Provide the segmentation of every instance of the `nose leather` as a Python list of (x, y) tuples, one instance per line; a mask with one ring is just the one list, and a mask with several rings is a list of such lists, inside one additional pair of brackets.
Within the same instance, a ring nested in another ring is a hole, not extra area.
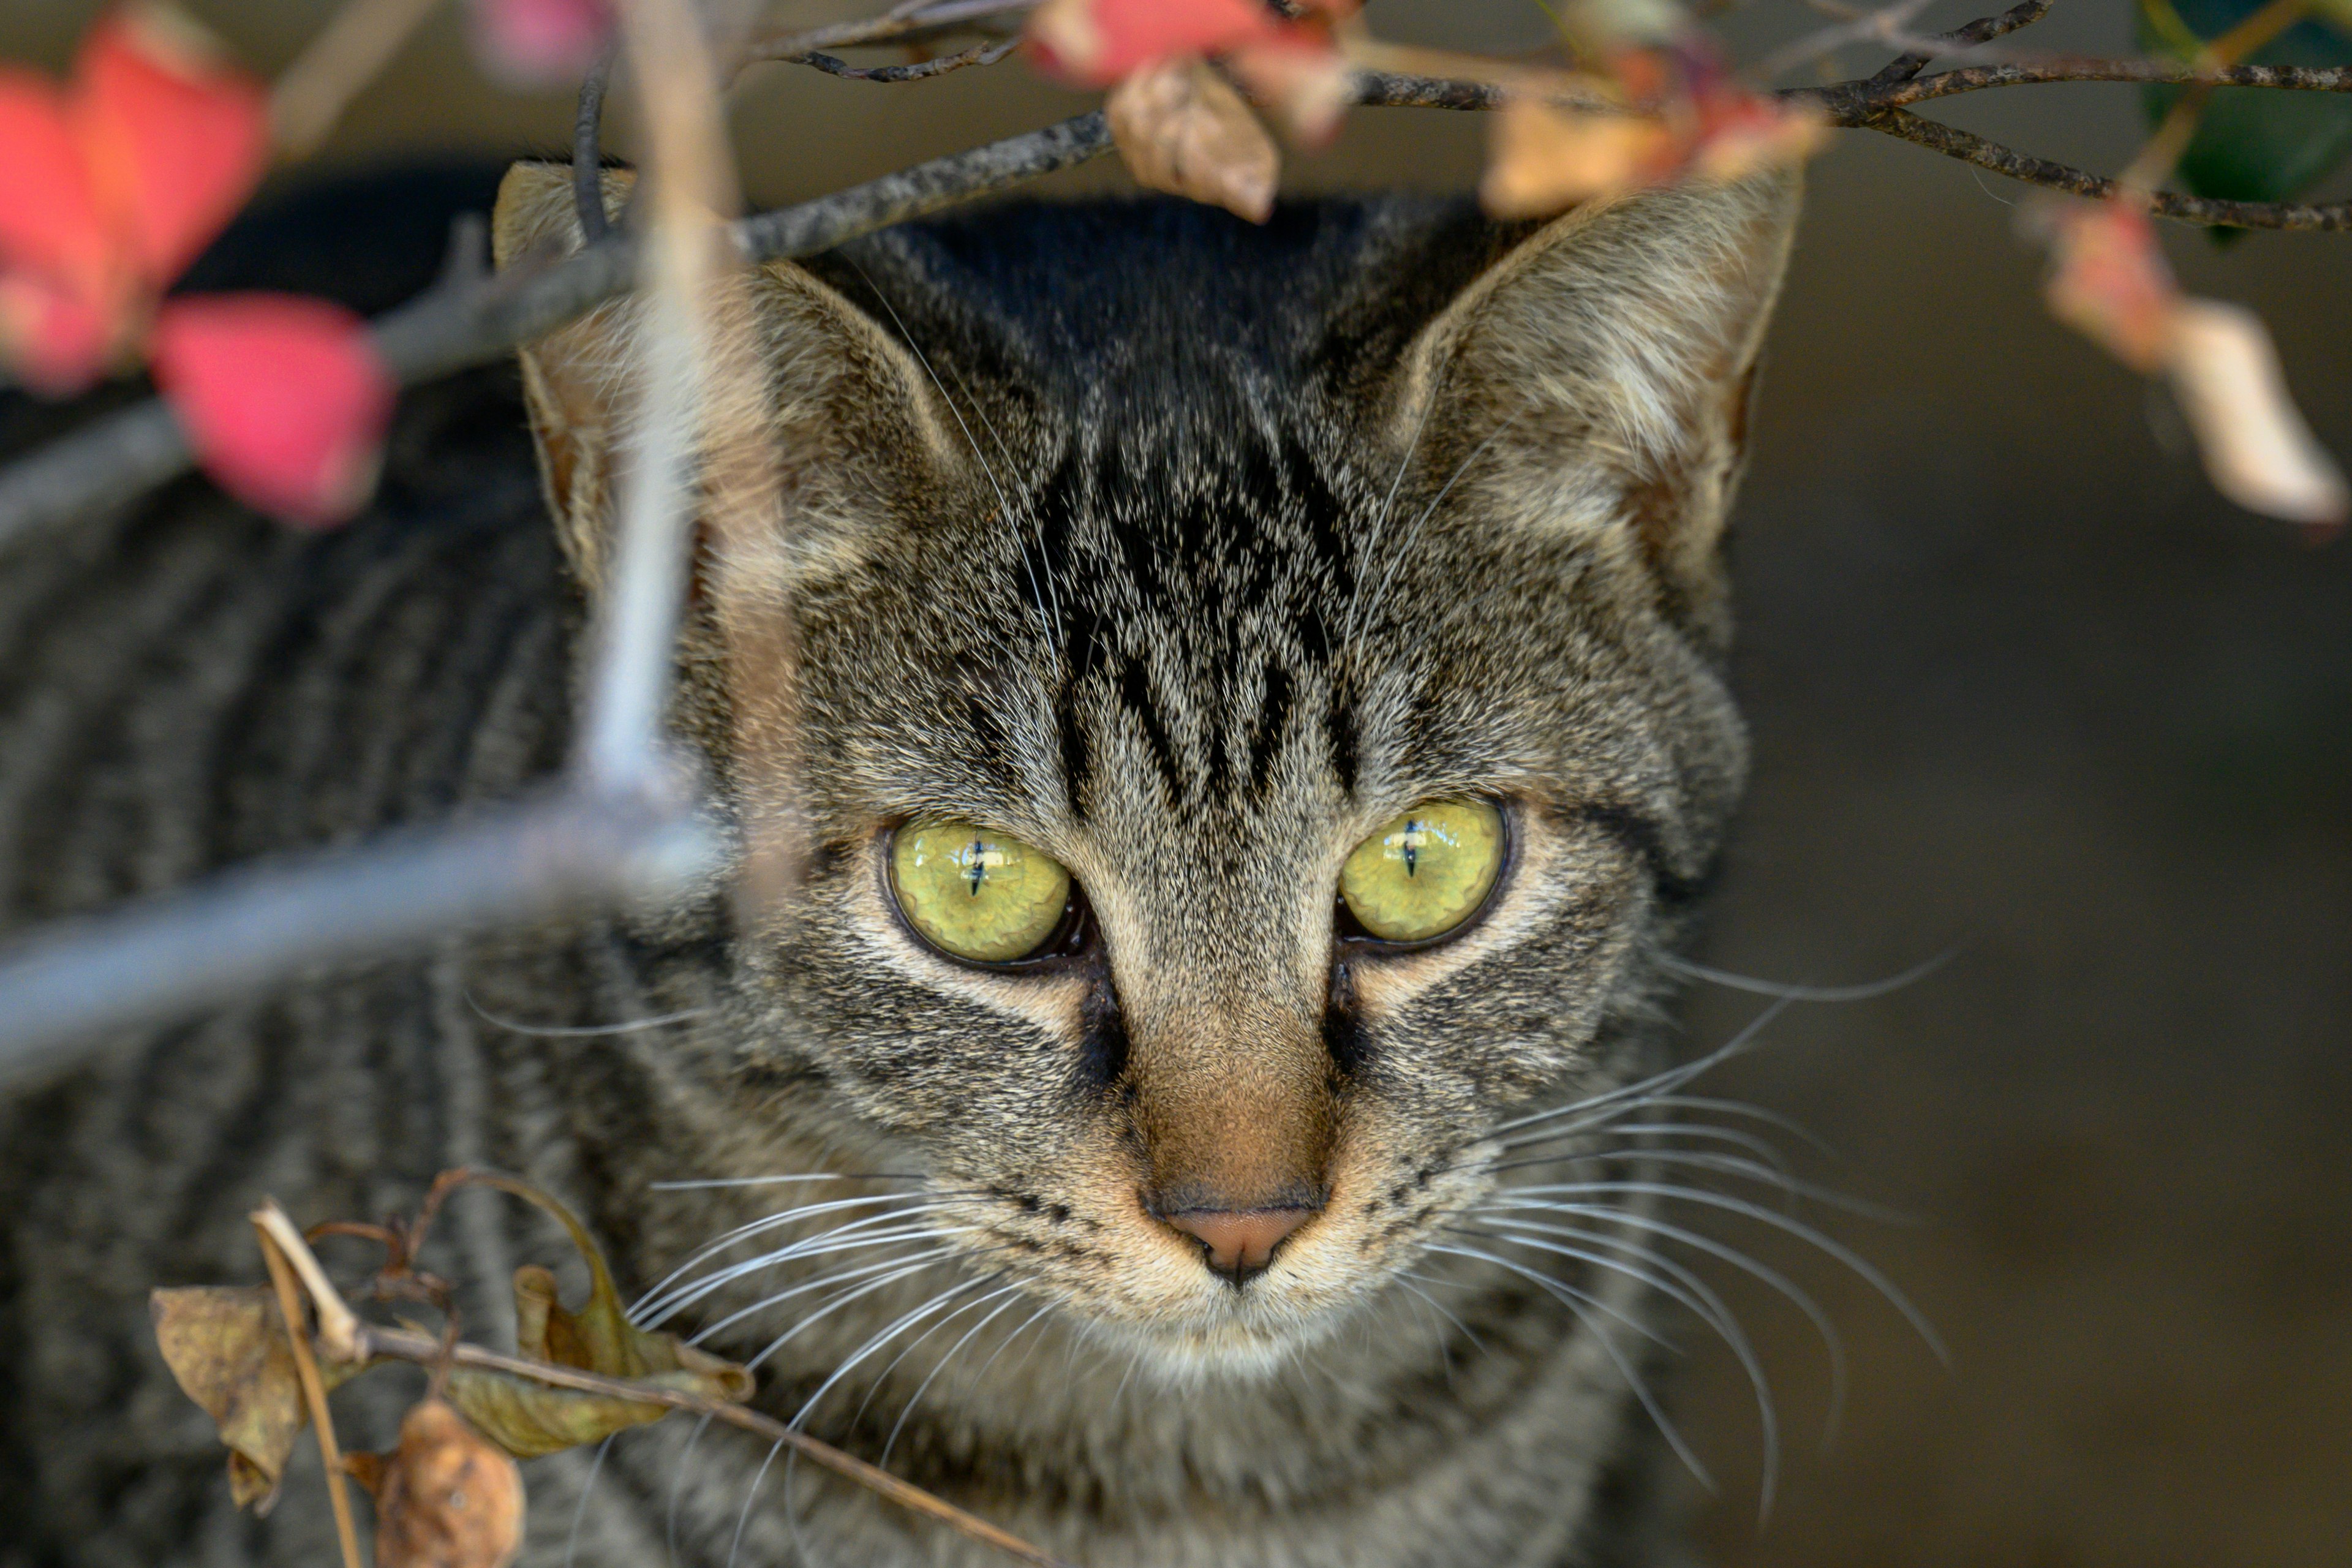
[(1281, 1243), (1313, 1217), (1315, 1209), (1301, 1206), (1235, 1210), (1192, 1209), (1161, 1215), (1167, 1225), (1201, 1241), (1209, 1268), (1238, 1286), (1265, 1270)]

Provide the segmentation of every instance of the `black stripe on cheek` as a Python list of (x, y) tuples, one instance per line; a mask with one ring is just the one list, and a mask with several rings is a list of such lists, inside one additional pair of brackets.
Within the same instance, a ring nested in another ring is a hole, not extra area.
[(1358, 1077), (1369, 1064), (1371, 1047), (1370, 1038), (1361, 1023), (1350, 967), (1344, 960), (1335, 963), (1322, 1026), (1323, 1038), (1329, 1059), (1344, 1077)]
[(1717, 878), (1717, 864), (1713, 862), (1695, 876), (1682, 876), (1674, 869), (1665, 849), (1663, 827), (1654, 818), (1632, 807), (1621, 805), (1589, 805), (1575, 813), (1577, 819), (1597, 827), (1647, 867), (1658, 902), (1669, 908), (1685, 908), (1702, 900)]
[(1076, 1085), (1082, 1095), (1090, 1098), (1108, 1090), (1126, 1073), (1130, 1044), (1107, 962), (1098, 960), (1080, 1013), (1081, 1033), (1075, 1075)]

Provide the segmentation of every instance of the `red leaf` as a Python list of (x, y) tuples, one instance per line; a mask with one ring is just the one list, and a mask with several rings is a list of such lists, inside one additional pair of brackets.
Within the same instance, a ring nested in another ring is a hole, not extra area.
[(575, 79), (588, 69), (612, 32), (614, 18), (608, 0), (474, 0), (472, 10), (478, 54), (494, 72), (525, 85), (541, 85)]
[(1223, 53), (1242, 45), (1282, 37), (1289, 31), (1259, 0), (1048, 0), (1033, 14), (1027, 33), (1042, 68), (1078, 86), (1099, 88), (1113, 85), (1145, 65), (1176, 55)]
[(160, 6), (111, 12), (89, 32), (78, 62), (75, 121), (93, 189), (139, 273), (152, 288), (161, 289), (187, 266), (250, 195), (267, 162), (269, 136), (266, 96), (259, 83), (226, 61), (210, 37)]
[(227, 491), (257, 509), (306, 527), (330, 526), (355, 512), (372, 489), (395, 390), (359, 316), (322, 300), (281, 294), (195, 296), (166, 302), (157, 322), (152, 352), (155, 375), (208, 473)]
[(0, 67), (0, 145), (7, 153), (0, 162), (0, 267), (79, 273), (102, 270), (110, 242), (90, 187), (64, 95), (48, 80), (26, 71)]

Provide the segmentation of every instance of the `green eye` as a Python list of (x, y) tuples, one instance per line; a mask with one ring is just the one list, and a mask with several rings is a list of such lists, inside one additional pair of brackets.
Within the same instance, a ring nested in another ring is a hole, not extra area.
[(959, 819), (935, 819), (908, 824), (893, 836), (890, 853), (892, 879), (900, 910), (922, 936), (950, 954), (977, 962), (1000, 963), (1025, 957), (1040, 947), (1059, 925), (1069, 896), (1070, 877), (1061, 865), (1019, 840)]
[(1340, 891), (1347, 907), (1368, 933), (1388, 942), (1423, 942), (1454, 929), (1480, 908), (1495, 882), (1503, 859), (1504, 834), (1501, 814), (1492, 805), (1473, 801), (1428, 802), (1395, 817), (1351, 852), (1341, 871)]

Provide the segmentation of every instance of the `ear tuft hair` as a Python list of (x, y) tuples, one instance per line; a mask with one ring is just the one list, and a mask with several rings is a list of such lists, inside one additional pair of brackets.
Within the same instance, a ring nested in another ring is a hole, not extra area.
[(1764, 333), (1787, 262), (1801, 189), (1795, 174), (1778, 173), (1730, 184), (1686, 184), (1587, 205), (1541, 228), (1477, 279), (1423, 331), (1407, 355), (1386, 414), (1391, 435), (1401, 446), (1417, 444), (1439, 485), (1454, 475), (1517, 527), (1589, 533), (1603, 549), (1622, 551), (1655, 575), (1667, 611), (1716, 637), (1725, 630), (1717, 545), (1744, 453), (1748, 403)]

